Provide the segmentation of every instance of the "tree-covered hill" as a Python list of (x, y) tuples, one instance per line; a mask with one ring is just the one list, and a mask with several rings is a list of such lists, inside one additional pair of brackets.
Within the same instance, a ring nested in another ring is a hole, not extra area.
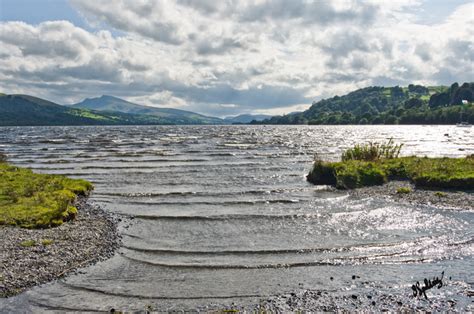
[[(273, 117), (260, 122), (253, 121), (254, 124), (455, 124), (464, 121), (474, 123), (474, 83), (465, 83), (461, 85), (454, 83), (451, 87), (441, 86), (424, 86), (411, 84), (407, 87), (369, 87), (357, 90), (343, 96), (337, 96), (316, 102), (307, 110), (301, 113)], [(463, 100), (467, 101), (467, 104), (463, 104)]]

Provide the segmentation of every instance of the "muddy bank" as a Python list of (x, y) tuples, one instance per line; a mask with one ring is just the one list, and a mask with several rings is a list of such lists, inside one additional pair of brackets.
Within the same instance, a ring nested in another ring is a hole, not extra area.
[(119, 236), (117, 232), (117, 226), (118, 220), (97, 206), (90, 203), (84, 197), (78, 199), (76, 205), (78, 212), (77, 218), (58, 227), (46, 229), (26, 229), (8, 226), (0, 226), (0, 278), (0, 297), (8, 297), (19, 293), (30, 287), (51, 281), (61, 277), (77, 269), (108, 258), (113, 255), (119, 244)]

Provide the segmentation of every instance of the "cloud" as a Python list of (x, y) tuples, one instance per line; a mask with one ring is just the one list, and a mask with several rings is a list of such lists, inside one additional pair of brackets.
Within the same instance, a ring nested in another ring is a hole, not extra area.
[(66, 21), (54, 21), (42, 23), (37, 27), (32, 26), (22, 22), (11, 22), (3, 24), (0, 30), (0, 41), (5, 44), (14, 46), (20, 50), (23, 56), (42, 56), (50, 58), (54, 57), (70, 59), (74, 59), (79, 58), (95, 47), (95, 43), (89, 33), (81, 29)]
[(0, 83), (4, 92), (33, 94), (61, 103), (72, 103), (87, 97), (110, 94), (148, 105), (167, 106), (222, 116), (244, 112), (265, 112), (280, 113), (308, 106), (314, 100), (339, 94), (370, 85), (404, 85), (409, 83), (448, 84), (455, 80), (460, 81), (472, 80), (474, 52), (473, 36), (474, 22), (469, 12), (474, 12), (474, 4), (470, 3), (460, 6), (435, 24), (425, 25), (420, 17), (421, 3), (407, 0), (389, 1), (257, 0), (233, 0), (213, 1), (207, 0), (143, 1), (70, 0), (71, 4), (88, 20), (92, 30), (87, 31), (67, 21), (50, 21), (32, 25), (22, 22), (0, 22)]
[(171, 18), (180, 15), (165, 1), (116, 1), (100, 0), (88, 1), (70, 0), (73, 5), (86, 15), (89, 21), (93, 24), (100, 22), (106, 23), (112, 27), (122, 31), (135, 33), (152, 39), (170, 44), (177, 45), (183, 43), (186, 38), (181, 28), (181, 23), (176, 19)]

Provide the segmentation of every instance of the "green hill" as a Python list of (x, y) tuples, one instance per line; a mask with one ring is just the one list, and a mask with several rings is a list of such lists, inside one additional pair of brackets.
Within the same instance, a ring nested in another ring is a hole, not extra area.
[(171, 124), (224, 124), (223, 120), (218, 118), (201, 115), (193, 112), (169, 108), (160, 108), (140, 105), (132, 103), (116, 97), (105, 95), (97, 98), (88, 98), (81, 102), (70, 106), (73, 108), (78, 108), (94, 110), (104, 112), (118, 112), (132, 114), (148, 115), (158, 117)]
[(84, 109), (72, 108), (56, 104), (46, 100), (26, 95), (6, 95), (4, 94), (0, 96), (0, 126), (23, 126), (56, 125), (122, 125), (145, 124), (169, 124), (169, 121), (160, 117), (119, 113), (108, 113)]
[[(463, 121), (474, 123), (474, 83), (465, 83), (461, 85), (454, 83), (451, 87), (441, 86), (424, 86), (411, 84), (407, 87), (369, 87), (357, 90), (343, 96), (338, 96), (314, 102), (309, 109), (301, 113), (273, 117), (260, 122), (253, 121), (252, 124), (454, 124)], [(463, 100), (467, 100), (469, 104), (463, 104)]]

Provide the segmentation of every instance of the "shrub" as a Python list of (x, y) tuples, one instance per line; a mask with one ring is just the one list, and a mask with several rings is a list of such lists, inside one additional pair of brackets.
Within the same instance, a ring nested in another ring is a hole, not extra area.
[(0, 153), (0, 163), (3, 163), (7, 161), (7, 157), (6, 154), (5, 154), (1, 152)]
[(349, 149), (344, 152), (341, 157), (342, 161), (354, 160), (369, 161), (375, 161), (381, 159), (389, 159), (398, 158), (403, 144), (394, 144), (393, 139), (389, 139), (388, 143), (381, 144), (374, 142), (370, 142), (366, 144), (361, 145), (357, 144), (352, 148)]

